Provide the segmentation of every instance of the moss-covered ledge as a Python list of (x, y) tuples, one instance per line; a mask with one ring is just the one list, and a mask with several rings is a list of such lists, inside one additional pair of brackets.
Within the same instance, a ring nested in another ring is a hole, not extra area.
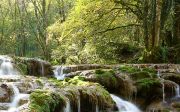
[(60, 112), (60, 110), (62, 110), (65, 105), (65, 101), (63, 97), (59, 94), (49, 91), (43, 90), (37, 90), (33, 92), (30, 96), (30, 103), (29, 108), (30, 106), (30, 112)]

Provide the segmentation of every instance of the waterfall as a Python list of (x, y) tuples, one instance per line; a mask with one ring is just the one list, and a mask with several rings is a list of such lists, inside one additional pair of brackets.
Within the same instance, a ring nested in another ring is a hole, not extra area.
[(96, 112), (99, 112), (99, 107), (96, 103)]
[(14, 68), (12, 61), (12, 59), (10, 57), (6, 56), (0, 56), (0, 65), (1, 63), (0, 68), (0, 75), (19, 75), (20, 73), (16, 70), (18, 69)]
[(164, 79), (162, 81), (162, 85), (163, 97), (163, 103), (166, 103), (165, 98), (165, 90)]
[(180, 97), (180, 87), (177, 83), (175, 90), (176, 94), (176, 97)]
[(180, 73), (179, 67), (178, 69), (177, 67), (177, 72)]
[(55, 70), (54, 71), (54, 75), (57, 79), (58, 80), (64, 80), (66, 74), (63, 73), (65, 72), (63, 72), (65, 68), (66, 67), (61, 66), (57, 66)]
[(163, 80), (160, 76), (160, 70), (158, 70), (157, 75), (158, 78), (161, 79), (162, 88), (163, 94), (162, 93), (163, 99), (163, 103), (166, 103), (165, 98), (165, 91), (164, 78)]
[(71, 112), (71, 107), (69, 99), (67, 99), (66, 104), (66, 108), (65, 106), (64, 112)]
[(41, 73), (43, 77), (44, 75), (44, 65), (42, 61), (40, 61), (41, 69)]
[(112, 99), (115, 101), (118, 108), (118, 112), (141, 112), (135, 105), (127, 101), (122, 100), (122, 99), (115, 95), (111, 94)]
[(81, 108), (80, 99), (81, 101), (79, 94), (78, 97), (78, 112), (81, 112)]
[(160, 70), (158, 70), (157, 75), (158, 78), (160, 78)]
[(17, 108), (19, 104), (20, 100), (24, 98), (27, 99), (29, 98), (29, 94), (22, 94), (20, 93), (18, 88), (13, 84), (11, 84), (14, 94), (13, 99), (8, 110), (8, 112), (18, 112)]

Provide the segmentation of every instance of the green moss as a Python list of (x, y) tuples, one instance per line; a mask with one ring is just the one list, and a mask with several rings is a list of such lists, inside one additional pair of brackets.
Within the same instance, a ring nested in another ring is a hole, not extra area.
[(139, 72), (141, 70), (136, 67), (129, 66), (125, 65), (122, 66), (120, 66), (118, 70), (122, 72), (132, 73), (137, 72)]
[(22, 63), (17, 63), (19, 64), (16, 64), (18, 69), (22, 72), (23, 75), (27, 75), (27, 71), (28, 73), (27, 69), (27, 65), (26, 65)]
[[(98, 106), (102, 108), (100, 109), (111, 108), (112, 108), (114, 104), (114, 103), (111, 97), (110, 96), (109, 92), (103, 88), (100, 84), (90, 83), (87, 85), (85, 86), (87, 87), (83, 87), (80, 89), (79, 90), (81, 94), (81, 97), (83, 102), (82, 106), (83, 104), (86, 108), (88, 106), (91, 110), (94, 106), (95, 108), (95, 105), (100, 105)], [(88, 105), (85, 105), (86, 104)]]
[(30, 97), (30, 110), (34, 112), (53, 112), (57, 109), (62, 109), (62, 108), (65, 104), (64, 98), (61, 96), (59, 94), (48, 91), (42, 90), (37, 90), (31, 94)]
[(95, 75), (97, 79), (97, 82), (106, 87), (107, 88), (111, 88), (112, 86), (112, 88), (117, 86), (118, 84), (116, 77), (115, 76), (114, 77), (115, 73), (113, 70), (107, 71), (100, 70), (96, 70), (95, 72), (96, 74)]
[(95, 70), (95, 73), (98, 74), (102, 74), (106, 71), (100, 70), (102, 69), (99, 69)]
[(148, 89), (153, 86), (156, 85), (160, 85), (161, 84), (159, 80), (151, 78), (147, 78), (139, 80), (138, 80), (136, 84), (139, 85), (137, 86), (144, 89), (144, 90)]
[(157, 74), (156, 76), (157, 72), (154, 68), (143, 68), (142, 71), (147, 72), (149, 72), (152, 77), (153, 78), (157, 78)]
[(50, 78), (49, 81), (59, 87), (64, 87), (63, 82), (63, 81), (58, 80), (55, 78)]
[(146, 71), (147, 72), (156, 74), (157, 73), (155, 69), (153, 68), (143, 68), (142, 71)]
[(133, 80), (138, 80), (146, 78), (151, 78), (151, 76), (149, 72), (141, 71), (143, 72), (136, 72), (129, 75), (131, 76)]
[(43, 84), (41, 80), (42, 79), (36, 79), (35, 81), (39, 86), (43, 86)]
[(68, 83), (70, 85), (77, 85), (78, 86), (87, 85), (89, 82), (82, 81), (84, 80), (84, 77), (76, 76), (75, 77), (69, 80)]

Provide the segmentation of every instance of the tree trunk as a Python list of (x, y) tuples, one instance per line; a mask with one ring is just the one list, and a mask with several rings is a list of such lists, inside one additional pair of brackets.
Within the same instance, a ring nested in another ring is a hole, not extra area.
[(175, 13), (174, 16), (174, 37), (173, 42), (175, 45), (180, 43), (180, 0), (175, 0), (174, 13)]
[(160, 41), (160, 37), (161, 23), (161, 16), (162, 2), (161, 0), (156, 0), (156, 15), (155, 28), (155, 32), (154, 45), (155, 47), (159, 47)]

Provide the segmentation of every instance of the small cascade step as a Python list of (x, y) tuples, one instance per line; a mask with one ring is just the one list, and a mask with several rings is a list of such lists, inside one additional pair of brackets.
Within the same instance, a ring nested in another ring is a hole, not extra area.
[(66, 103), (66, 107), (64, 108), (64, 112), (71, 112), (71, 107), (69, 99), (67, 99)]
[(121, 112), (142, 112), (137, 108), (139, 107), (137, 107), (133, 104), (127, 101), (122, 100), (121, 98), (113, 94), (111, 94), (112, 99), (116, 102), (116, 105), (119, 111), (119, 112), (123, 111)]
[(9, 106), (10, 108), (10, 103), (0, 103), (0, 111), (1, 112), (1, 110), (8, 110)]

